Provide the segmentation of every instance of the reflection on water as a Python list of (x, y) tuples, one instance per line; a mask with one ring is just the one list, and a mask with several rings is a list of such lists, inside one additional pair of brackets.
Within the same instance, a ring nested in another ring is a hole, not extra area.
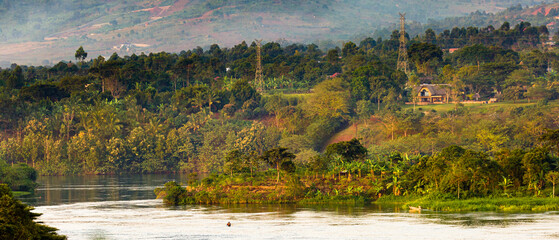
[[(160, 200), (154, 200), (153, 188), (163, 185), (167, 180), (187, 181), (182, 176), (162, 175), (119, 177), (96, 176), (72, 179), (62, 178), (41, 178), (46, 184), (39, 189), (36, 197), (27, 200), (36, 202), (36, 212), (43, 213), (39, 220), (60, 229), (59, 233), (67, 235), (71, 239), (500, 239), (559, 239), (559, 230), (557, 226), (559, 219), (559, 213), (553, 212), (536, 214), (516, 213), (470, 213), (452, 214), (428, 211), (418, 214), (414, 214), (389, 206), (359, 206), (333, 205), (323, 206), (263, 205), (195, 206), (165, 207)], [(232, 222), (231, 228), (226, 226), (226, 222)]]
[(185, 175), (173, 174), (165, 175), (126, 175), (106, 176), (102, 175), (86, 176), (50, 176), (40, 177), (37, 181), (40, 185), (33, 196), (23, 198), (22, 201), (35, 206), (63, 204), (81, 202), (112, 201), (137, 200), (140, 199), (154, 199), (155, 195), (153, 191), (156, 187), (161, 187), (168, 181), (186, 182), (187, 179)]

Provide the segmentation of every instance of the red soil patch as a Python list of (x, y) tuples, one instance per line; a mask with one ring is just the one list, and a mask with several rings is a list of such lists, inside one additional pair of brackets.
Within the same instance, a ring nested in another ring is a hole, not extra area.
[(559, 4), (551, 4), (537, 8), (527, 10), (524, 14), (536, 16), (537, 15), (541, 15), (548, 16), (551, 10), (554, 9), (559, 9)]

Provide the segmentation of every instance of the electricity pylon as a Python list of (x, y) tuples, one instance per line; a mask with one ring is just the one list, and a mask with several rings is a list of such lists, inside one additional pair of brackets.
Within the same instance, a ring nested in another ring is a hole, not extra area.
[(408, 58), (407, 50), (406, 48), (405, 27), (405, 13), (399, 13), (400, 17), (400, 32), (399, 44), (400, 42), (399, 50), (397, 66), (397, 70), (399, 70), (403, 71), (407, 74), (409, 73)]
[(258, 40), (255, 40), (257, 44), (257, 60), (255, 74), (255, 80), (256, 90), (261, 93), (264, 91), (264, 86), (262, 69), (261, 60), (261, 45), (262, 39)]

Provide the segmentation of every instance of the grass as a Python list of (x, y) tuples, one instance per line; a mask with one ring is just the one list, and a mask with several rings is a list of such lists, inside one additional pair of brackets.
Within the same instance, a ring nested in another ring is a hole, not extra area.
[(487, 197), (483, 198), (462, 199), (446, 200), (420, 198), (412, 199), (414, 198), (403, 199), (403, 208), (407, 208), (409, 206), (422, 206), (423, 209), (428, 209), (436, 211), (457, 212), (484, 211), (517, 212), (534, 212), (555, 211), (559, 210), (559, 198), (518, 197), (508, 198), (504, 197)]
[[(464, 103), (463, 105), (472, 112), (477, 112), (489, 110), (496, 110), (500, 108), (524, 107), (537, 104), (537, 101), (520, 100), (522, 101), (511, 102), (513, 101), (506, 101), (488, 104), (470, 103)], [(445, 112), (450, 111), (455, 109), (455, 104), (450, 103), (448, 104), (443, 104), (421, 105), (416, 105), (415, 109), (421, 111), (430, 111), (434, 110), (438, 112)], [(548, 105), (553, 106), (559, 106), (559, 100), (552, 100), (554, 101), (549, 101)], [(404, 105), (401, 109), (413, 109), (414, 107), (413, 105)]]
[(19, 197), (26, 196), (32, 194), (31, 192), (19, 191), (12, 191), (12, 192), (14, 196), (15, 197)]
[[(485, 104), (472, 103), (464, 104), (463, 105), (472, 112), (476, 112), (490, 110), (496, 110), (501, 108), (505, 109), (510, 108), (525, 107), (534, 105), (539, 104), (537, 100), (530, 101), (526, 99), (520, 100), (515, 102), (511, 101), (504, 101), (495, 103)], [(429, 111), (434, 110), (438, 112), (442, 112), (447, 111), (454, 110), (456, 104), (435, 104), (431, 105), (416, 105), (416, 109), (420, 108), (424, 111)], [(550, 100), (546, 106), (553, 108), (554, 107), (559, 107), (559, 100)], [(413, 109), (413, 105), (406, 105), (401, 108), (404, 109)]]
[[(434, 110), (438, 112), (444, 112), (452, 110), (454, 110), (455, 106), (454, 104), (433, 104), (431, 105), (416, 105), (415, 108), (416, 111), (430, 112), (430, 111)], [(403, 105), (402, 108), (402, 110), (412, 109), (413, 110), (414, 109), (414, 105)]]
[[(292, 98), (296, 98), (300, 100), (306, 99), (307, 98), (313, 95), (315, 93), (305, 92), (289, 92), (292, 91), (298, 91), (298, 90), (280, 89), (278, 90), (271, 90), (264, 93), (263, 94), (264, 97), (270, 96), (276, 94), (282, 94), (284, 98), (288, 99)], [(305, 90), (299, 90), (301, 91), (307, 91)]]

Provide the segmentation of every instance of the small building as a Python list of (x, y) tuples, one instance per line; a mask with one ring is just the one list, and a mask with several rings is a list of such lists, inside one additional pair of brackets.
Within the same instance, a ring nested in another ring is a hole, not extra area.
[(432, 103), (449, 103), (450, 84), (421, 84), (420, 86), (415, 88), (416, 96), (416, 102), (421, 103), (427, 104)]

